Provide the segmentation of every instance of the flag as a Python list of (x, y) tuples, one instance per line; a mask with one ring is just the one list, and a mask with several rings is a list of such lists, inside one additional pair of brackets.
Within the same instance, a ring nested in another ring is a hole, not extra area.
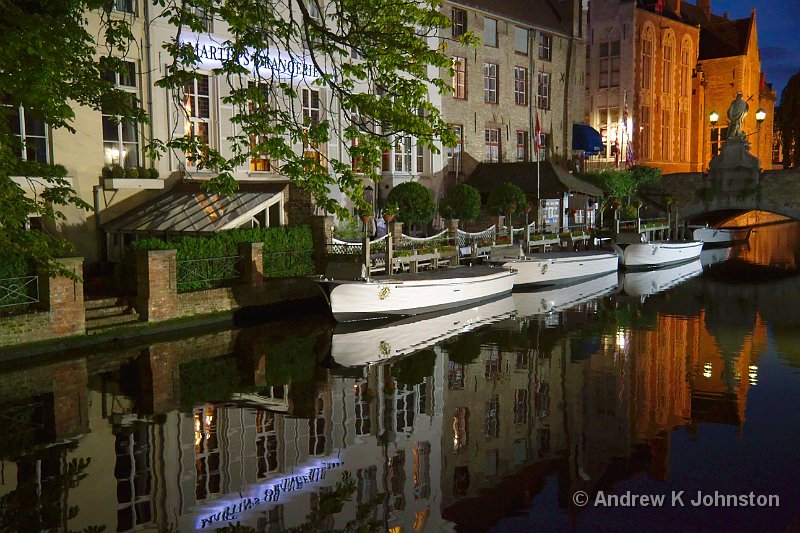
[(655, 5), (655, 11), (658, 13), (662, 13), (665, 5), (665, 0), (658, 0)]
[(538, 110), (536, 113), (536, 125), (534, 143), (534, 147), (536, 155), (537, 161), (540, 160), (541, 155), (541, 151), (543, 147), (541, 129), (538, 114)]

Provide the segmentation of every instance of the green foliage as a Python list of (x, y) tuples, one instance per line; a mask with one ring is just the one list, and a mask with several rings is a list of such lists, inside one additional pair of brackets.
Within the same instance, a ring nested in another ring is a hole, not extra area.
[[(146, 116), (140, 106), (130, 106), (130, 94), (104, 79), (101, 73), (106, 70), (121, 71), (129, 45), (135, 44), (129, 27), (133, 19), (111, 17), (112, 2), (105, 0), (52, 0), (45, 2), (2, 2), (0, 9), (0, 54), (0, 102), (11, 105), (0, 106), (0, 228), (0, 249), (25, 257), (55, 272), (72, 276), (53, 259), (72, 250), (66, 242), (40, 230), (24, 230), (29, 215), (38, 216), (49, 223), (62, 221), (64, 208), (90, 209), (67, 181), (64, 167), (18, 162), (24, 149), (13, 125), (19, 123), (18, 106), (25, 108), (25, 120), (41, 120), (54, 129), (73, 131), (74, 107), (83, 106), (99, 111), (102, 107), (126, 119), (144, 123)], [(34, 195), (32, 187), (16, 185), (9, 177), (19, 175), (46, 182), (47, 188)], [(86, 22), (87, 14), (90, 10), (100, 17), (102, 29)], [(98, 34), (103, 34), (107, 47), (98, 48), (95, 40)]]
[(446, 218), (454, 218), (466, 221), (474, 221), (479, 217), (480, 213), (481, 199), (479, 191), (475, 188), (462, 182), (455, 187), (441, 200), (439, 209), (441, 214)]
[(642, 186), (658, 183), (661, 178), (661, 169), (652, 167), (640, 166), (637, 165), (629, 169), (606, 169), (600, 172), (584, 174), (581, 178), (596, 184), (603, 189), (607, 196), (615, 197), (620, 199), (630, 197), (636, 194)]
[(713, 201), (716, 196), (717, 192), (713, 187), (705, 186), (697, 191), (697, 197), (705, 203), (709, 203)]
[[(137, 250), (177, 250), (177, 261), (238, 256), (240, 243), (262, 242), (264, 257), (264, 277), (287, 277), (308, 275), (314, 272), (313, 255), (313, 241), (310, 228), (306, 226), (289, 227), (279, 226), (266, 228), (239, 229), (220, 232), (209, 237), (180, 237), (167, 241), (155, 238), (141, 239), (133, 242), (127, 249), (115, 273), (117, 287), (127, 293), (132, 294), (136, 286), (136, 265), (135, 254)], [(211, 287), (209, 283), (199, 282), (185, 289), (200, 289)]]
[(391, 203), (397, 205), (397, 219), (407, 224), (417, 223), (422, 224), (426, 224), (432, 220), (436, 210), (431, 191), (422, 185), (416, 182), (405, 182), (393, 188), (389, 193), (387, 199), (387, 203)]
[(425, 378), (433, 375), (436, 358), (436, 354), (433, 349), (425, 349), (401, 359), (392, 365), (391, 374), (396, 378), (399, 383), (412, 386), (423, 382)]
[(499, 215), (504, 215), (517, 213), (521, 213), (527, 206), (527, 202), (524, 192), (517, 186), (510, 182), (506, 182), (492, 189), (488, 197), (487, 204), (492, 211)]
[(340, 240), (360, 240), (363, 235), (363, 223), (358, 218), (348, 215), (340, 218), (334, 228), (334, 237)]

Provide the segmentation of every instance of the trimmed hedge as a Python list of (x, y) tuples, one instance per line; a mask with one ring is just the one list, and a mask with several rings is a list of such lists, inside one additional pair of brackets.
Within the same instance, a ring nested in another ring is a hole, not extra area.
[[(153, 238), (141, 239), (133, 242), (127, 249), (115, 272), (117, 288), (132, 295), (136, 289), (136, 250), (177, 250), (177, 261), (227, 257), (239, 255), (238, 247), (240, 243), (248, 243), (263, 242), (264, 272), (265, 277), (288, 277), (309, 275), (314, 273), (313, 253), (313, 240), (310, 227), (306, 226), (289, 227), (280, 227), (239, 229), (220, 232), (209, 237), (179, 237), (168, 240)], [(192, 289), (211, 288), (212, 282), (192, 285)]]

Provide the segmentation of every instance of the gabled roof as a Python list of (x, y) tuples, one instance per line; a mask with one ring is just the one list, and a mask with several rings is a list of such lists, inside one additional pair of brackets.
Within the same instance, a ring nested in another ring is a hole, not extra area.
[[(537, 193), (537, 162), (513, 162), (511, 163), (480, 163), (468, 179), (468, 183), (476, 188), (483, 194), (487, 194), (500, 183), (510, 182), (516, 185), (528, 195), (535, 198)], [(584, 181), (572, 175), (564, 169), (547, 161), (540, 163), (539, 188), (541, 198), (550, 198), (559, 197), (566, 192), (576, 192), (598, 197), (603, 195), (602, 189), (590, 183)]]
[(282, 192), (284, 185), (275, 184), (255, 185), (241, 185), (239, 190), (228, 196), (208, 194), (204, 192), (198, 183), (184, 182), (167, 192), (134, 208), (117, 218), (101, 225), (104, 230), (114, 232), (177, 233), (208, 234), (223, 230), (236, 228), (254, 214), (279, 200), (276, 196)]
[(548, 28), (571, 35), (573, 14), (572, 9), (573, 1), (555, 0), (448, 0), (450, 3), (482, 11), (502, 17), (509, 18), (528, 25)]
[(707, 24), (701, 27), (700, 41), (699, 60), (746, 55), (752, 22), (752, 18), (741, 19)]

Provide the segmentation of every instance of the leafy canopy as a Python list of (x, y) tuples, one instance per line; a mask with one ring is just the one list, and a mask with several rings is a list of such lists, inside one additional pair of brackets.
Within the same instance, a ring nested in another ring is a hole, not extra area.
[(422, 185), (416, 182), (406, 182), (398, 185), (391, 190), (387, 198), (387, 203), (397, 205), (397, 219), (408, 224), (415, 223), (426, 224), (432, 220), (436, 210), (431, 191)]
[(479, 217), (480, 213), (481, 198), (479, 191), (475, 188), (462, 182), (452, 189), (440, 202), (440, 213), (447, 218), (454, 218), (467, 221), (474, 221)]
[(506, 182), (492, 189), (489, 195), (487, 202), (490, 209), (498, 214), (512, 214), (521, 212), (527, 205), (525, 194), (519, 187), (510, 182)]
[(596, 184), (603, 189), (607, 196), (621, 199), (630, 197), (636, 194), (642, 186), (658, 183), (661, 178), (661, 169), (653, 167), (640, 166), (639, 165), (626, 169), (607, 169), (597, 173), (591, 173), (583, 175), (583, 178)]
[[(209, 192), (227, 194), (238, 188), (232, 170), (247, 165), (252, 154), (268, 157), (277, 171), (311, 194), (319, 207), (341, 215), (345, 209), (327, 196), (336, 186), (364, 209), (363, 182), (378, 179), (382, 151), (389, 149), (395, 135), (414, 135), (420, 144), (436, 152), (436, 141), (455, 146), (455, 134), (428, 99), (430, 88), (445, 93), (451, 89), (438, 75), (441, 68), (452, 70), (451, 61), (436, 37), (451, 25), (435, 0), (273, 0), (264, 3), (247, 0), (151, 0), (150, 15), (174, 25), (174, 34), (160, 52), (166, 65), (155, 85), (169, 92), (174, 108), (184, 112), (185, 86), (199, 77), (200, 58), (192, 37), (205, 31), (205, 18), (213, 18), (215, 26), (228, 28), (230, 37), (217, 45), (227, 50), (219, 66), (211, 72), (221, 78), (222, 103), (232, 109), (236, 133), (211, 148), (176, 124), (169, 138), (151, 140), (146, 151), (154, 159), (167, 153), (186, 154), (197, 170), (211, 171), (217, 176), (206, 185)], [(40, 231), (22, 231), (30, 213), (51, 221), (63, 220), (63, 208), (90, 209), (69, 184), (62, 169), (18, 170), (15, 165), (23, 150), (10, 126), (20, 105), (28, 116), (43, 120), (53, 128), (74, 131), (75, 106), (84, 106), (142, 123), (148, 120), (143, 105), (131, 105), (130, 97), (101, 76), (104, 71), (124, 72), (123, 61), (132, 46), (138, 46), (132, 28), (135, 19), (110, 15), (114, 2), (107, 0), (0, 0), (0, 104), (0, 134), (0, 248), (58, 269), (52, 257), (69, 252), (67, 244)], [(319, 79), (279, 79), (263, 64), (273, 51), (282, 49), (283, 59), (314, 64)], [(302, 88), (325, 89), (319, 118), (302, 112)], [(32, 180), (24, 191), (9, 178), (18, 174), (40, 177), (54, 187), (35, 195)], [(341, 141), (350, 158), (333, 158), (324, 148), (333, 140)], [(458, 39), (473, 45), (477, 39), (469, 32)], [(340, 116), (344, 129), (332, 128), (334, 118)], [(99, 30), (89, 18), (98, 16)]]

